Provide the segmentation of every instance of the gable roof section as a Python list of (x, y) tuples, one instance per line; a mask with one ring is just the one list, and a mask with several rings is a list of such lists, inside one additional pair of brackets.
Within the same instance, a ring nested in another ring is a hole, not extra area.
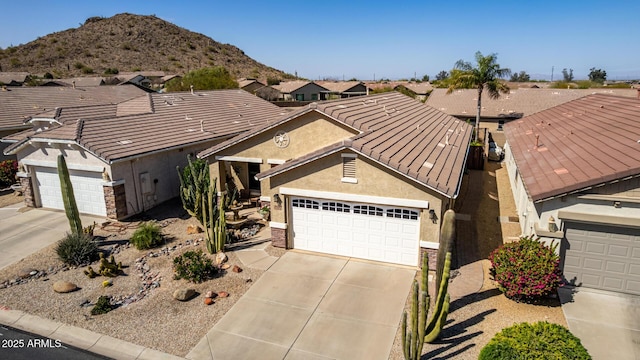
[(514, 159), (528, 193), (534, 203), (553, 197), (584, 190), (590, 187), (632, 176), (640, 176), (640, 100), (632, 98), (596, 94), (577, 99), (510, 123), (505, 125), (505, 134)]
[(20, 83), (20, 84), (25, 82), (30, 77), (30, 73), (26, 72), (0, 72), (0, 83), (5, 84)]
[(408, 89), (419, 95), (425, 95), (430, 92), (434, 89), (430, 82), (426, 82), (416, 83), (410, 82), (408, 83), (400, 84), (395, 86), (394, 88), (397, 88), (399, 86), (403, 86)]
[(136, 156), (215, 139), (229, 137), (283, 116), (279, 107), (241, 90), (220, 90), (207, 92), (185, 93), (151, 94), (119, 104), (86, 107), (64, 108), (59, 111), (56, 119), (64, 125), (47, 130), (30, 134), (19, 143), (11, 145), (5, 152), (16, 151), (21, 145), (30, 140), (43, 141), (50, 139), (74, 141), (92, 153), (108, 162), (114, 162)]
[(24, 123), (29, 118), (41, 113), (52, 110), (58, 107), (105, 104), (113, 104), (144, 95), (148, 93), (135, 86), (101, 86), (82, 88), (60, 87), (18, 87), (0, 91), (0, 129), (24, 129), (30, 127)]
[(326, 91), (327, 89), (321, 86), (314, 82), (303, 80), (296, 80), (292, 81), (282, 82), (277, 85), (272, 85), (272, 87), (281, 92), (287, 94), (294, 92), (301, 89), (306, 86), (313, 85), (318, 87)]
[(355, 151), (409, 178), (435, 190), (450, 198), (456, 198), (464, 169), (468, 147), (472, 132), (472, 128), (461, 120), (452, 117), (418, 102), (404, 95), (394, 92), (318, 103), (314, 103), (272, 124), (243, 134), (220, 144), (199, 154), (199, 158), (210, 156), (244, 140), (298, 117), (310, 111), (317, 111), (361, 132), (352, 138), (321, 149), (312, 150), (309, 154), (282, 164), (258, 175), (259, 178), (269, 177), (345, 148)]
[(344, 93), (354, 92), (353, 88), (358, 87), (356, 86), (361, 85), (365, 86), (363, 82), (358, 81), (316, 81), (315, 83), (325, 88), (330, 92), (334, 92), (339, 94)]
[[(487, 118), (521, 118), (535, 113), (585, 96), (598, 93), (632, 97), (637, 97), (635, 89), (542, 89), (520, 88), (513, 89), (507, 94), (501, 94), (498, 99), (491, 99), (486, 91), (483, 93), (481, 116)], [(474, 118), (477, 110), (477, 89), (465, 89), (455, 90), (450, 94), (446, 95), (447, 89), (438, 88), (433, 90), (427, 100), (426, 104), (453, 116)]]

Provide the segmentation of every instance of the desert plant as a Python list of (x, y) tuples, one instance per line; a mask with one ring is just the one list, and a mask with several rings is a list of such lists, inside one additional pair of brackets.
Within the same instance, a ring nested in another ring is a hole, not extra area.
[(133, 245), (139, 250), (148, 249), (159, 246), (165, 242), (164, 236), (160, 227), (158, 224), (152, 221), (141, 223), (131, 237), (130, 242)]
[(526, 359), (572, 359), (579, 360), (592, 358), (581, 343), (569, 330), (562, 326), (544, 321), (533, 324), (525, 323), (520, 323), (504, 329), (495, 336), (481, 351), (479, 355), (479, 360), (496, 360), (507, 359), (511, 360)]
[[(440, 284), (443, 276), (446, 257), (446, 254), (452, 252), (452, 248), (456, 238), (455, 214), (454, 210), (450, 209), (444, 213), (441, 223), (441, 229), (440, 233), (439, 244), (436, 261), (436, 284)], [(439, 293), (439, 288), (436, 288), (436, 297)]]
[(94, 315), (98, 315), (107, 313), (111, 311), (114, 307), (110, 304), (111, 298), (108, 296), (100, 296), (97, 301), (95, 305), (91, 310), (91, 314)]
[[(217, 209), (215, 207), (215, 202), (213, 198), (215, 191), (215, 186), (210, 186), (204, 197), (203, 195), (203, 205), (202, 203), (203, 212), (201, 222), (204, 228), (205, 236), (205, 241), (208, 252), (212, 254), (223, 251), (227, 238), (225, 212), (223, 207), (226, 199), (226, 195), (223, 195)], [(207, 200), (205, 203), (205, 197)]]
[(489, 257), (491, 264), (490, 272), (494, 279), (498, 283), (498, 287), (507, 297), (518, 301), (525, 300), (530, 301), (546, 296), (556, 291), (562, 283), (562, 274), (559, 264), (559, 257), (556, 253), (557, 243), (547, 246), (532, 236), (523, 237), (518, 241), (505, 244), (494, 250)]
[(84, 233), (80, 232), (81, 233), (67, 233), (65, 237), (58, 242), (55, 250), (60, 260), (67, 264), (76, 266), (89, 263), (95, 260), (98, 256), (98, 245), (93, 241), (92, 237)]
[(122, 263), (120, 262), (116, 263), (114, 256), (112, 254), (109, 260), (105, 258), (103, 252), (99, 253), (100, 260), (100, 264), (98, 273), (96, 273), (90, 265), (83, 273), (90, 278), (94, 278), (99, 274), (106, 277), (116, 277), (122, 273)]
[(69, 222), (72, 233), (82, 233), (83, 229), (79, 213), (75, 199), (74, 193), (68, 169), (63, 155), (58, 155), (57, 163), (58, 171), (61, 187), (61, 192), (65, 208), (65, 212)]
[(173, 261), (174, 275), (174, 279), (184, 279), (195, 283), (199, 283), (213, 277), (217, 272), (217, 268), (213, 265), (211, 260), (199, 249), (196, 251), (188, 251), (179, 256), (175, 257)]
[(9, 159), (4, 161), (0, 162), (0, 186), (3, 187), (11, 185), (16, 182), (16, 175), (18, 171), (18, 165), (17, 161)]
[(199, 159), (192, 160), (190, 156), (187, 156), (188, 164), (182, 171), (177, 167), (180, 183), (180, 197), (184, 209), (192, 216), (199, 220), (202, 220), (202, 214), (203, 194), (208, 190), (210, 182), (209, 173), (209, 167), (206, 161)]

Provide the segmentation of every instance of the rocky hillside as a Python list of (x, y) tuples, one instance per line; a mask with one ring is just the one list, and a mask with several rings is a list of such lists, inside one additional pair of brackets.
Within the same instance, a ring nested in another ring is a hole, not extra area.
[(284, 79), (292, 76), (260, 63), (245, 55), (243, 51), (232, 45), (219, 43), (203, 34), (195, 33), (153, 16), (144, 16), (125, 13), (108, 18), (96, 17), (89, 18), (80, 27), (54, 33), (39, 38), (26, 44), (0, 50), (0, 71), (10, 72), (29, 72), (33, 74), (51, 73), (55, 78), (86, 76), (110, 75), (116, 69), (120, 72), (145, 71), (163, 71), (169, 74), (183, 74), (189, 71), (204, 67), (218, 65), (225, 66), (235, 77), (250, 77), (264, 80), (268, 77)]

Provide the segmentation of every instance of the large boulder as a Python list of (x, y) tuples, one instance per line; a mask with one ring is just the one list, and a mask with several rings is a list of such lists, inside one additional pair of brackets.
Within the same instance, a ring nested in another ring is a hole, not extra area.
[(189, 288), (187, 289), (178, 289), (174, 291), (173, 295), (174, 299), (181, 301), (187, 301), (189, 300), (196, 295), (196, 293), (195, 289)]
[(73, 283), (66, 281), (58, 281), (53, 284), (53, 290), (58, 293), (67, 293), (72, 292), (78, 289), (77, 285)]

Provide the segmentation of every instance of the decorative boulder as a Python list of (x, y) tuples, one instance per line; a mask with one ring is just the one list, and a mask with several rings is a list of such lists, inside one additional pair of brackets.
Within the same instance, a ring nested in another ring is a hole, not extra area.
[(221, 298), (225, 298), (229, 296), (229, 293), (225, 291), (221, 291), (217, 293), (217, 296)]
[(188, 288), (190, 289), (178, 289), (174, 291), (173, 295), (174, 299), (181, 301), (187, 301), (191, 299), (192, 297), (196, 295), (196, 293), (195, 289)]
[(58, 293), (67, 293), (72, 292), (78, 289), (77, 285), (73, 283), (66, 281), (58, 281), (53, 284), (53, 290)]
[(201, 233), (203, 232), (202, 228), (196, 225), (188, 225), (187, 227), (187, 231), (186, 231), (188, 235), (196, 234)]
[(214, 292), (212, 291), (208, 291), (205, 295), (206, 298), (213, 298), (214, 296)]
[(233, 272), (238, 273), (242, 272), (243, 270), (243, 269), (236, 265), (234, 265), (232, 269)]
[(29, 268), (24, 268), (26, 269), (22, 269), (19, 273), (18, 276), (23, 279), (28, 278), (31, 276), (36, 275), (32, 272), (38, 273), (37, 272), (35, 269)]
[(215, 262), (218, 266), (219, 265), (227, 261), (228, 259), (227, 255), (222, 252), (218, 252), (215, 257)]
[(214, 303), (213, 299), (209, 297), (207, 297), (204, 299), (204, 303), (207, 305), (210, 305)]

